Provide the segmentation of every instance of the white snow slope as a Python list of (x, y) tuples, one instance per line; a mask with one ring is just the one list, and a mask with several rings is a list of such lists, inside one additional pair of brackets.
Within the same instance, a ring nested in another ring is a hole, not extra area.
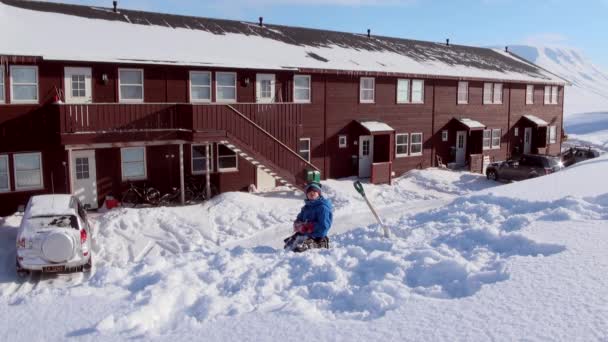
[(487, 341), (603, 340), (608, 336), (608, 236), (608, 183), (602, 180), (608, 172), (608, 155), (548, 176), (513, 184), (496, 186), (477, 175), (437, 170), (414, 171), (400, 178), (394, 187), (366, 185), (367, 191), (395, 236), (385, 240), (349, 180), (325, 182), (325, 194), (336, 204), (334, 227), (331, 232), (332, 248), (299, 254), (282, 252), (280, 246), (302, 201), (292, 193), (270, 193), (263, 196), (241, 193), (226, 193), (203, 205), (178, 208), (118, 209), (94, 217), (95, 266), (92, 275), (36, 275), (21, 283), (14, 273), (15, 234), (20, 218), (16, 215), (0, 220), (0, 299), (3, 341), (119, 340), (204, 341), (346, 340)]

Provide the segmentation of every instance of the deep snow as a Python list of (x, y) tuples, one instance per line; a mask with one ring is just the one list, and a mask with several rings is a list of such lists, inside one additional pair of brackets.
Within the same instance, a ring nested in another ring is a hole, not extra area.
[[(393, 239), (385, 240), (349, 180), (332, 180), (324, 183), (325, 194), (335, 202), (336, 226), (331, 230), (332, 249), (299, 254), (285, 253), (279, 248), (301, 203), (301, 197), (290, 192), (255, 194), (231, 193), (218, 196), (206, 204), (179, 208), (118, 209), (94, 217), (96, 266), (90, 277), (79, 274), (53, 276), (37, 275), (20, 284), (14, 273), (14, 239), (19, 216), (3, 218), (0, 225), (0, 259), (4, 267), (0, 275), (0, 320), (5, 326), (5, 340), (70, 340), (110, 340), (134, 338), (149, 340), (300, 340), (303, 336), (325, 340), (495, 340), (600, 339), (607, 335), (608, 259), (602, 242), (608, 237), (608, 184), (597, 180), (608, 171), (608, 157), (604, 156), (552, 175), (505, 186), (490, 182), (478, 175), (433, 169), (413, 171), (398, 179), (393, 187), (366, 185), (366, 190), (394, 234)], [(35, 321), (42, 329), (27, 329)]]

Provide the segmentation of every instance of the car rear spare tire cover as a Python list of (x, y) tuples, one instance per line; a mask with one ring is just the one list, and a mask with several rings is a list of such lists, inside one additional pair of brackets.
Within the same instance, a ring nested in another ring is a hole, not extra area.
[(55, 232), (47, 236), (42, 245), (42, 251), (45, 258), (50, 261), (55, 262), (63, 262), (68, 260), (72, 258), (74, 246), (74, 242), (72, 237), (65, 233)]

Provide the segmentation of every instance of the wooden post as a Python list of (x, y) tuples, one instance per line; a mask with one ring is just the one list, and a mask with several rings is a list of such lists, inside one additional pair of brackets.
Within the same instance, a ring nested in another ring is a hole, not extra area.
[(206, 180), (206, 200), (210, 199), (211, 195), (210, 180), (210, 143), (206, 143), (206, 175), (205, 173)]
[(180, 201), (182, 205), (185, 204), (185, 193), (184, 172), (184, 158), (183, 147), (183, 143), (179, 143), (179, 150), (180, 170), (180, 192), (181, 196)]

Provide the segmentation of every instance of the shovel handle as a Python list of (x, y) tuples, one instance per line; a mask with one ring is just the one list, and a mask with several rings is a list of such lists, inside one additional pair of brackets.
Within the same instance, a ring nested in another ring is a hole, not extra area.
[(359, 194), (364, 197), (366, 196), (362, 184), (361, 185), (360, 181), (355, 181), (353, 184), (354, 187)]

